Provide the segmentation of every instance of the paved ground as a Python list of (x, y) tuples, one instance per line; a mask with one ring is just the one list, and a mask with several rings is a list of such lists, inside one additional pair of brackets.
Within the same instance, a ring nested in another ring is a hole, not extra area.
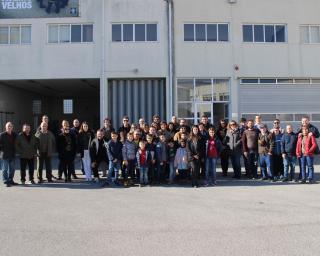
[[(320, 184), (308, 185), (290, 184), (224, 179), (219, 181), (219, 186), (210, 188), (170, 187), (99, 188), (95, 185), (88, 185), (81, 182), (68, 185), (63, 183), (7, 188), (0, 186), (0, 256), (73, 255), (232, 255), (238, 256), (245, 255), (320, 255)], [(316, 166), (317, 174), (320, 180), (320, 166)]]

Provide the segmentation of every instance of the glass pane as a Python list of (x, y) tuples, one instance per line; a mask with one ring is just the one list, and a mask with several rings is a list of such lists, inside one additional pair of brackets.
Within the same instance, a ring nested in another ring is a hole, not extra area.
[(31, 42), (31, 26), (22, 26), (21, 29), (21, 43), (24, 44), (30, 44)]
[(258, 79), (241, 79), (241, 83), (244, 84), (257, 84), (259, 82)]
[(201, 118), (201, 116), (206, 115), (210, 120), (212, 117), (212, 103), (208, 104), (196, 104), (197, 113), (196, 114), (196, 118)]
[(283, 83), (292, 84), (293, 83), (293, 79), (277, 79), (278, 84), (279, 83)]
[(11, 26), (10, 29), (10, 44), (20, 44), (20, 27), (18, 26)]
[(228, 24), (218, 24), (218, 41), (228, 41)]
[(260, 117), (261, 115), (262, 122), (270, 122), (274, 121), (277, 117), (276, 118), (276, 114), (261, 114)]
[(193, 101), (194, 99), (194, 88), (193, 79), (178, 79), (177, 83), (177, 87), (178, 91), (177, 90), (178, 96), (178, 101)]
[(228, 121), (229, 104), (227, 103), (213, 103), (213, 124), (216, 126), (214, 127), (218, 127), (219, 121), (222, 119), (226, 119)]
[(312, 79), (311, 82), (314, 84), (320, 84), (320, 79), (314, 78), (316, 79)]
[(112, 27), (112, 41), (115, 42), (121, 42), (121, 24), (113, 24)]
[(213, 100), (216, 101), (229, 101), (229, 80), (227, 79), (215, 79), (217, 80), (213, 80)]
[(265, 28), (265, 42), (275, 42), (275, 37), (274, 28), (273, 24), (272, 26), (270, 25), (266, 25)]
[(254, 42), (264, 42), (264, 36), (263, 25), (254, 25)]
[(58, 25), (49, 25), (48, 30), (49, 28), (49, 33), (48, 37), (49, 35), (48, 42), (51, 43), (58, 43), (58, 39), (59, 27)]
[(205, 24), (197, 24), (195, 25), (196, 33), (196, 41), (205, 41), (206, 39), (205, 28)]
[(320, 114), (312, 114), (312, 120), (310, 121), (320, 121)]
[(277, 118), (281, 121), (285, 121), (283, 122), (288, 121), (294, 121), (293, 116), (293, 114), (278, 114), (278, 117)]
[(60, 43), (66, 43), (70, 42), (70, 26), (68, 25), (61, 25), (60, 28), (59, 32), (60, 38)]
[(157, 24), (147, 24), (147, 41), (157, 41)]
[(207, 41), (217, 41), (217, 25), (215, 24), (208, 24), (207, 27)]
[(265, 78), (267, 79), (260, 79), (260, 83), (263, 84), (275, 84), (276, 83), (276, 79), (271, 79)]
[(309, 27), (307, 26), (301, 26), (300, 29), (300, 37), (301, 43), (309, 43)]
[(133, 24), (124, 24), (123, 27), (123, 41), (133, 41)]
[(257, 114), (242, 114), (242, 117), (245, 118), (247, 119), (245, 120), (254, 120), (256, 115), (259, 115)]
[(193, 118), (194, 116), (192, 103), (178, 103), (178, 114), (179, 118)]
[(280, 26), (276, 26), (276, 42), (283, 42), (287, 41), (285, 39), (285, 26), (281, 25)]
[(198, 101), (212, 101), (212, 83), (211, 79), (196, 79), (195, 82), (195, 99)]
[(310, 43), (320, 43), (320, 39), (319, 28), (318, 26), (310, 26)]
[(252, 25), (243, 25), (243, 42), (253, 42), (253, 29)]
[(72, 114), (73, 112), (73, 100), (71, 99), (67, 99), (63, 100), (63, 110), (64, 114)]
[(0, 44), (8, 44), (9, 42), (9, 28), (7, 27), (0, 27)]
[(309, 115), (305, 114), (295, 114), (295, 121), (299, 121), (300, 122), (301, 121), (303, 117), (309, 117)]
[(145, 29), (145, 24), (135, 24), (135, 41), (144, 41), (146, 40)]
[(184, 41), (194, 41), (194, 25), (192, 24), (184, 24)]
[(83, 37), (82, 42), (93, 42), (93, 25), (83, 25)]
[(295, 83), (304, 84), (310, 84), (310, 79), (295, 79)]
[(71, 28), (71, 42), (81, 42), (81, 25), (72, 25)]

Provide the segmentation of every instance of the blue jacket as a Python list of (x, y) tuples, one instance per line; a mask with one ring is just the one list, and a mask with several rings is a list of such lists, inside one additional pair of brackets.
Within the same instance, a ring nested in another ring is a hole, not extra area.
[(284, 134), (280, 132), (277, 136), (274, 132), (274, 140), (275, 138), (274, 143), (273, 154), (277, 155), (281, 155), (281, 143), (283, 135)]
[(156, 146), (156, 151), (155, 153), (157, 162), (160, 163), (166, 161), (168, 161), (168, 153), (167, 146), (166, 144), (162, 142), (158, 142)]
[(287, 134), (289, 133), (284, 133), (281, 140), (281, 152), (282, 154), (286, 154), (290, 156), (294, 156), (296, 155), (296, 151), (297, 137), (298, 139), (297, 134), (293, 133)]
[(135, 160), (136, 156), (136, 153), (138, 148), (137, 144), (133, 141), (131, 142), (127, 140), (126, 141), (123, 146), (122, 151), (123, 160), (126, 161), (131, 160)]

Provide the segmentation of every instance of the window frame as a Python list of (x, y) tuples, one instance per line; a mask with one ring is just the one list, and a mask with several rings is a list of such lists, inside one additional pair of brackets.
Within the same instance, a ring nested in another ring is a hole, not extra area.
[[(288, 42), (288, 33), (287, 24), (283, 23), (282, 24), (278, 23), (243, 23), (242, 26), (242, 43), (247, 44), (253, 44), (251, 43), (258, 44), (287, 44)], [(255, 26), (263, 26), (263, 42), (255, 41)], [(266, 26), (273, 26), (274, 36), (274, 42), (266, 42)], [(276, 27), (279, 26), (284, 26), (285, 31), (284, 32), (284, 42), (281, 42), (277, 41), (277, 35)], [(251, 26), (252, 34), (252, 41), (244, 41), (244, 26)]]
[[(318, 27), (319, 32), (320, 34), (320, 24), (302, 24), (299, 26), (300, 38), (300, 44), (305, 45), (319, 45), (320, 43), (320, 36), (319, 38), (319, 42), (311, 42), (311, 27)], [(308, 35), (308, 39), (307, 41), (309, 42), (303, 42), (302, 38), (301, 37), (301, 31), (303, 27), (307, 27)]]
[[(229, 43), (231, 42), (230, 27), (230, 23), (228, 22), (201, 22), (193, 23), (185, 22), (187, 23), (183, 23), (183, 29), (182, 27), (183, 33), (183, 42), (188, 43), (212, 43)], [(219, 25), (227, 25), (228, 30), (227, 31), (228, 39), (227, 41), (223, 40), (219, 40)], [(196, 37), (197, 34), (196, 29), (196, 25), (204, 25), (205, 27), (205, 40), (197, 40)], [(186, 41), (185, 38), (185, 25), (192, 25), (193, 27), (193, 41), (191, 40)], [(208, 25), (215, 25), (216, 27), (216, 40), (208, 40)]]
[[(31, 45), (32, 43), (32, 25), (30, 24), (1, 24), (0, 27), (2, 28), (6, 28), (7, 30), (7, 43), (0, 43), (0, 46), (14, 46)], [(11, 43), (11, 31), (12, 27), (18, 27), (19, 31), (19, 38), (18, 43)], [(22, 42), (22, 27), (29, 27), (30, 29), (30, 42)]]
[[(94, 27), (94, 23), (48, 23), (47, 26), (47, 41), (46, 43), (50, 45), (59, 45), (78, 44), (93, 44), (95, 43), (94, 39), (95, 34)], [(80, 25), (81, 27), (81, 42), (72, 42), (72, 26), (77, 26), (75, 25)], [(69, 26), (69, 42), (60, 42), (60, 27), (63, 26)], [(91, 25), (92, 27), (92, 41), (83, 41), (83, 37), (84, 33), (83, 32), (83, 27), (86, 25)], [(50, 27), (53, 26), (58, 26), (58, 33), (57, 42), (51, 42), (49, 41)]]
[[(111, 25), (111, 43), (157, 43), (160, 41), (159, 38), (159, 26), (158, 22), (133, 22), (135, 23), (125, 22), (121, 23), (119, 22), (112, 22)], [(124, 41), (124, 28), (123, 30), (124, 25), (132, 25), (133, 27), (133, 40), (131, 41)], [(144, 41), (136, 41), (136, 25), (144, 25), (145, 35), (144, 33), (145, 39)], [(121, 41), (113, 41), (112, 26), (114, 25), (120, 25), (121, 29)], [(148, 25), (156, 25), (156, 34), (157, 40), (148, 40)]]

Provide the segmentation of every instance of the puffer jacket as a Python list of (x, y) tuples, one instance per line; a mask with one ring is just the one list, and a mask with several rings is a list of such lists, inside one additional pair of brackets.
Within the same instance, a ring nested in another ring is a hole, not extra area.
[[(315, 136), (313, 135), (307, 135), (305, 146), (305, 156), (313, 156), (314, 153), (317, 147), (317, 142), (316, 144)], [(302, 144), (303, 138), (302, 134), (299, 134), (296, 149), (296, 153), (297, 157), (301, 157), (302, 155)]]
[(126, 161), (131, 160), (135, 160), (136, 156), (136, 153), (138, 148), (137, 144), (133, 141), (129, 142), (131, 141), (126, 140), (126, 141), (123, 146), (122, 151), (123, 160)]

